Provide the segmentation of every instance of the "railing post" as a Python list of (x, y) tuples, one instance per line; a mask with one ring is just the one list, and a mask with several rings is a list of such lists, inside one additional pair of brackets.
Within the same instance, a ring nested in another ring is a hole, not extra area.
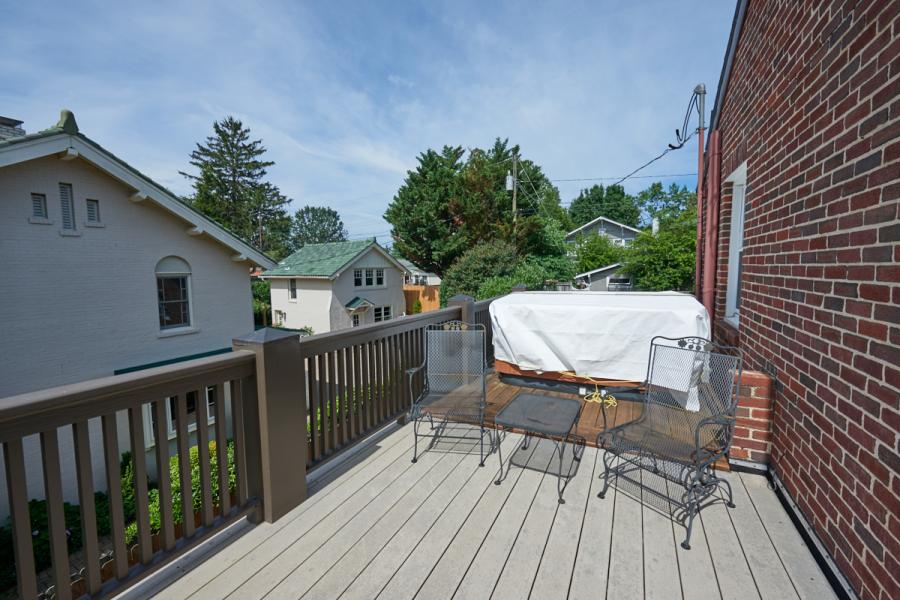
[(461, 312), (460, 315), (460, 321), (466, 323), (475, 324), (474, 298), (463, 294), (457, 294), (450, 298), (447, 303), (448, 307), (459, 307)]
[(306, 499), (307, 408), (299, 336), (295, 333), (269, 328), (265, 328), (233, 340), (233, 349), (253, 351), (256, 356), (256, 403), (258, 418), (258, 436), (247, 436), (246, 444), (258, 445), (258, 452), (247, 452), (258, 456), (247, 465), (250, 470), (258, 470), (263, 519), (268, 522), (274, 522)]

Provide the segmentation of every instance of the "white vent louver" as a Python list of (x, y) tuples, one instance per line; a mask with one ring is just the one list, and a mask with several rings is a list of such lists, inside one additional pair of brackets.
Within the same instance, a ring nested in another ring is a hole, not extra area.
[(72, 188), (71, 184), (59, 183), (62, 225), (63, 229), (71, 230), (75, 230), (75, 223)]
[(32, 204), (32, 216), (36, 218), (45, 219), (47, 218), (47, 212), (46, 197), (42, 194), (31, 194)]

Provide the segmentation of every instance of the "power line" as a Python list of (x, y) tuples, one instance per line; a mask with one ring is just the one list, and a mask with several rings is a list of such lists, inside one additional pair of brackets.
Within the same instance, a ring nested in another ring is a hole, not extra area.
[[(623, 179), (623, 176), (608, 176), (604, 177), (578, 178), (556, 179), (550, 179), (551, 182), (571, 182), (592, 181), (619, 180)], [(696, 172), (692, 173), (665, 174), (643, 175), (637, 175), (630, 178), (632, 179), (648, 179), (657, 178), (661, 179), (678, 177), (697, 176)]]

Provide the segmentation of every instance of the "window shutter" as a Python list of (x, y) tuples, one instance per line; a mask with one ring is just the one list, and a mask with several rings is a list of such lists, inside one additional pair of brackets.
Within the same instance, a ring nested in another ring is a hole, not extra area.
[(32, 217), (47, 219), (47, 214), (46, 197), (42, 194), (31, 194), (32, 204)]
[(97, 223), (100, 221), (99, 208), (99, 201), (95, 199), (88, 199), (86, 202), (86, 206), (87, 218), (88, 222)]
[(60, 183), (59, 185), (61, 208), (62, 227), (64, 229), (75, 230), (75, 223), (73, 201), (72, 186), (69, 184)]

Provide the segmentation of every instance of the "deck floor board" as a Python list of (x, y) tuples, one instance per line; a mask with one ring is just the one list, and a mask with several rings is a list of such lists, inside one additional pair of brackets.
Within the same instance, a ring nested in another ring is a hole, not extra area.
[[(532, 439), (524, 451), (520, 433), (503, 433), (503, 459), (515, 462), (500, 486), (493, 483), (500, 466), (496, 453), (487, 457), (485, 468), (478, 467), (478, 444), (465, 441), (442, 441), (421, 452), (419, 462), (412, 464), (412, 425), (406, 425), (353, 455), (310, 486), (310, 499), (276, 523), (258, 525), (223, 545), (186, 573), (172, 572), (172, 581), (159, 592), (160, 597), (231, 598), (384, 598), (388, 599), (491, 598), (683, 598), (836, 597), (763, 476), (723, 472), (735, 489), (736, 509), (727, 509), (722, 501), (706, 508), (695, 522), (691, 551), (680, 548), (685, 526), (672, 516), (683, 489), (662, 476), (639, 470), (613, 483), (604, 500), (596, 496), (602, 484), (604, 451), (589, 445), (565, 493), (566, 504), (557, 504), (557, 463), (551, 441)], [(577, 428), (590, 444), (603, 425), (600, 405), (587, 404)], [(505, 405), (520, 390), (492, 379), (489, 385), (489, 417)], [(621, 401), (606, 412), (610, 426), (635, 418), (633, 403)]]

